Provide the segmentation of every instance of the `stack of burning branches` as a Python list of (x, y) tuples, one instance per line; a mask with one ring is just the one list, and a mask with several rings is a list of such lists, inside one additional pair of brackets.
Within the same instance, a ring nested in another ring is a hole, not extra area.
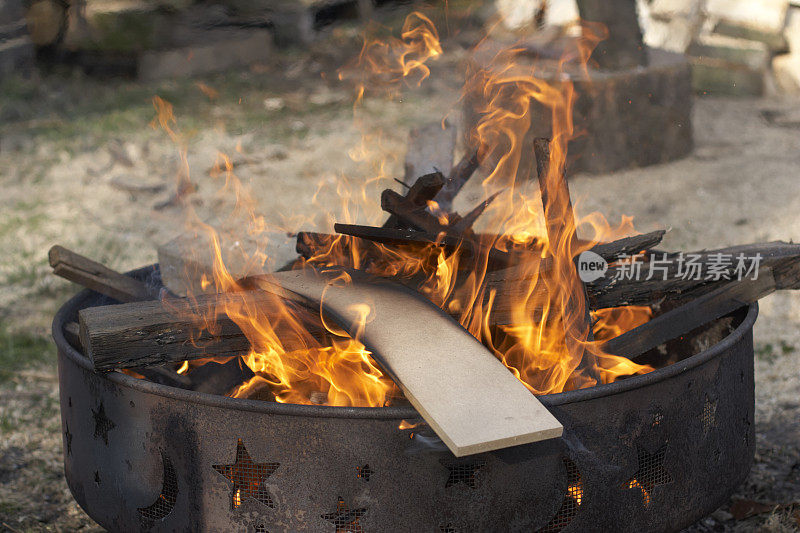
[[(84, 309), (66, 332), (98, 371), (120, 370), (134, 376), (201, 391), (288, 403), (378, 407), (413, 400), (397, 369), (408, 360), (423, 358), (414, 369), (427, 367), (417, 339), (432, 327), (408, 317), (408, 307), (438, 311), (434, 322), (449, 333), (437, 343), (427, 343), (451, 367), (428, 368), (426, 373), (455, 370), (460, 354), (448, 353), (446, 344), (464, 333), (494, 365), (498, 361), (533, 394), (548, 394), (606, 384), (677, 361), (677, 352), (657, 348), (705, 327), (777, 289), (795, 289), (800, 281), (799, 246), (779, 242), (684, 254), (658, 251), (664, 230), (612, 240), (623, 232), (597, 231), (592, 240), (580, 240), (565, 174), (567, 144), (573, 136), (572, 111), (574, 92), (569, 79), (554, 87), (514, 64), (518, 48), (498, 54), (492, 67), (469, 74), (464, 94), (478, 99), (481, 116), (467, 144), (480, 147), (453, 165), (454, 133), (448, 148), (419, 135), (408, 151), (426, 163), (410, 165), (401, 190), (384, 189), (379, 203), (389, 218), (379, 227), (337, 223), (332, 234), (302, 232), (297, 235), (297, 259), (280, 271), (238, 279), (223, 261), (218, 235), (211, 234), (212, 262), (204, 266), (201, 291), (185, 295), (131, 278), (56, 246), (49, 255), (56, 273), (123, 303)], [(394, 90), (414, 79), (417, 85), (431, 73), (426, 63), (442, 54), (435, 26), (425, 15), (414, 14), (406, 21), (401, 38), (386, 43), (367, 41), (356, 66), (357, 104), (371, 85)], [(455, 198), (479, 167), (487, 171), (484, 201), (461, 216), (452, 211)], [(530, 140), (533, 105), (543, 105), (552, 112), (552, 140)], [(167, 106), (158, 99), (158, 123), (186, 151)], [(584, 34), (573, 55), (585, 66), (597, 41)], [(426, 307), (384, 288), (388, 284), (424, 300)], [(524, 194), (529, 183), (538, 184), (537, 194)], [(248, 261), (265, 263), (258, 253)]]
[[(545, 226), (542, 236), (476, 232), (475, 224), (503, 191), (490, 196), (462, 217), (452, 211), (453, 200), (480, 165), (478, 153), (467, 154), (446, 176), (436, 170), (402, 186), (402, 193), (388, 188), (381, 194), (381, 207), (389, 216), (381, 227), (336, 223), (335, 234), (302, 232), (297, 235), (298, 259), (283, 269), (287, 271), (312, 271), (330, 285), (346, 285), (356, 278), (366, 283), (392, 283), (410, 289), (443, 311), (442, 320), (455, 321), (479, 341), (536, 395), (604, 384), (674, 362), (676, 355), (657, 348), (668, 342), (696, 331), (778, 289), (795, 289), (800, 281), (800, 246), (778, 242), (691, 253), (657, 252), (664, 230), (600, 243), (578, 239), (569, 191), (556, 142), (539, 139), (533, 144)], [(57, 246), (49, 255), (55, 273), (124, 303), (86, 309), (67, 330), (73, 344), (84, 352), (98, 371), (121, 370), (131, 375), (183, 388), (254, 399), (334, 405), (384, 406), (406, 401), (377, 354), (367, 349), (359, 336), (371, 319), (370, 301), (348, 325), (325, 304), (324, 290), (317, 298), (300, 297), (273, 275), (233, 280), (217, 253), (212, 293), (179, 298), (166, 290), (123, 275)], [(414, 331), (406, 331), (404, 351), (415, 353)]]

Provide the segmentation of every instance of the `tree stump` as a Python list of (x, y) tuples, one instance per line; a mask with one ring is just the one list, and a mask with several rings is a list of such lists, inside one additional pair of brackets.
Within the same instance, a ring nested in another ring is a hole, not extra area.
[[(574, 84), (576, 95), (574, 110), (575, 131), (582, 133), (569, 144), (568, 168), (571, 174), (578, 172), (601, 173), (662, 163), (685, 157), (694, 148), (691, 121), (692, 92), (691, 71), (687, 59), (682, 55), (655, 49), (646, 49), (649, 59), (647, 65), (617, 70), (589, 70), (589, 78), (578, 68), (565, 73)], [(531, 168), (533, 155), (532, 146), (534, 137), (552, 137), (551, 110), (534, 101), (530, 129), (523, 147), (519, 176), (525, 176), (525, 169)], [(557, 59), (537, 59), (536, 54), (524, 54), (517, 57), (520, 66), (553, 85), (563, 83), (564, 75), (558, 73)], [(465, 124), (469, 131), (477, 125), (481, 118), (480, 110), (487, 104), (471, 94), (464, 102)], [(477, 68), (491, 68), (479, 58), (493, 55), (477, 53), (473, 59)], [(488, 160), (489, 165), (497, 163)]]

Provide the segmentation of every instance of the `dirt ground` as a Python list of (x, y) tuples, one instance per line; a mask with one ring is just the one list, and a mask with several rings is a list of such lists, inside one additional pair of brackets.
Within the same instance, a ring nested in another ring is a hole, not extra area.
[[(397, 100), (368, 99), (353, 121), (352, 91), (336, 81), (335, 68), (356, 51), (351, 30), (343, 29), (329, 36), (334, 45), (308, 54), (288, 53), (248, 71), (189, 81), (144, 85), (132, 81), (88, 79), (71, 72), (53, 72), (32, 80), (2, 80), (0, 88), (0, 189), (3, 195), (0, 226), (0, 412), (0, 531), (95, 531), (99, 529), (75, 504), (63, 479), (55, 352), (47, 331), (54, 312), (77, 289), (50, 274), (45, 252), (57, 242), (122, 270), (156, 261), (155, 247), (180, 233), (185, 218), (179, 206), (169, 204), (182, 163), (175, 147), (163, 131), (148, 126), (154, 117), (152, 98), (155, 94), (173, 103), (178, 129), (187, 146), (190, 175), (199, 188), (190, 201), (202, 219), (211, 220), (231, 203), (216, 193), (220, 183), (208, 173), (219, 151), (232, 155), (236, 173), (251, 190), (258, 210), (270, 223), (293, 229), (325, 226), (328, 212), (340, 212), (335, 187), (345, 177), (355, 195), (370, 177), (400, 175), (408, 128), (448, 113), (457, 122), (459, 75), (467, 52), (454, 38), (436, 65), (429, 83)], [(579, 214), (597, 210), (616, 222), (622, 214), (633, 215), (640, 232), (669, 226), (665, 249), (695, 249), (758, 241), (800, 239), (800, 101), (701, 98), (694, 105), (695, 152), (688, 158), (674, 163), (602, 176), (575, 176), (571, 184)], [(735, 497), (784, 504), (800, 500), (800, 293), (780, 293), (764, 299), (756, 328), (757, 446), (755, 467)], [(692, 531), (797, 531), (800, 527), (789, 510), (779, 510), (736, 522), (726, 506), (693, 527)], [(354, 214), (362, 223), (379, 216), (375, 205)], [(464, 192), (462, 202), (474, 202), (479, 193), (475, 187)], [(385, 182), (366, 185), (373, 199)], [(364, 150), (358, 150), (364, 131), (370, 134)], [(373, 162), (386, 161), (382, 170)]]

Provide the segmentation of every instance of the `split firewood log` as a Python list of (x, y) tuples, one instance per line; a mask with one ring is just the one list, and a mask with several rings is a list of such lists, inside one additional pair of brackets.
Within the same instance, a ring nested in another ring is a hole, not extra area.
[(152, 299), (157, 294), (143, 282), (115, 271), (103, 265), (56, 244), (49, 251), (48, 256), (51, 267), (56, 275), (122, 302), (128, 302)]

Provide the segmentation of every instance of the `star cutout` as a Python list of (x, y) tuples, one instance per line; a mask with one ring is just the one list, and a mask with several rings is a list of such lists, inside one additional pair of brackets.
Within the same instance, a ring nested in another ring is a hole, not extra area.
[(264, 480), (273, 474), (275, 470), (279, 467), (279, 463), (256, 463), (252, 460), (241, 439), (237, 441), (236, 459), (234, 463), (225, 465), (212, 465), (212, 468), (222, 475), (233, 484), (232, 500), (231, 509), (237, 509), (245, 498), (252, 498), (269, 507), (275, 507), (268, 492), (263, 485)]
[(442, 463), (449, 471), (449, 475), (445, 485), (445, 489), (459, 483), (462, 483), (473, 489), (477, 487), (477, 481), (476, 477), (478, 472), (487, 463), (483, 460), (471, 460), (467, 461), (442, 461)]
[(72, 444), (73, 434), (70, 432), (68, 423), (66, 423), (66, 429), (64, 433), (64, 437), (67, 455), (71, 456), (72, 452)]
[(673, 482), (672, 476), (668, 473), (664, 467), (664, 462), (666, 451), (666, 444), (652, 454), (641, 448), (637, 448), (638, 462), (638, 469), (632, 478), (623, 484), (623, 488), (630, 489), (636, 488), (642, 491), (644, 507), (649, 507), (651, 497), (651, 493), (654, 488), (659, 485), (664, 485)]
[(704, 434), (708, 434), (711, 429), (716, 425), (716, 413), (718, 401), (712, 401), (706, 396), (701, 418)]
[(94, 435), (95, 438), (100, 438), (104, 441), (105, 445), (108, 445), (108, 432), (115, 428), (116, 424), (105, 415), (104, 406), (101, 402), (97, 411), (92, 409), (93, 416), (95, 424)]
[(336, 533), (363, 533), (363, 529), (358, 520), (367, 512), (367, 508), (349, 509), (343, 499), (339, 497), (337, 503), (337, 508), (335, 512), (321, 515), (322, 518), (332, 523), (336, 528)]
[(368, 482), (370, 478), (370, 476), (374, 473), (367, 463), (363, 466), (356, 468), (357, 472), (357, 478), (362, 479)]

